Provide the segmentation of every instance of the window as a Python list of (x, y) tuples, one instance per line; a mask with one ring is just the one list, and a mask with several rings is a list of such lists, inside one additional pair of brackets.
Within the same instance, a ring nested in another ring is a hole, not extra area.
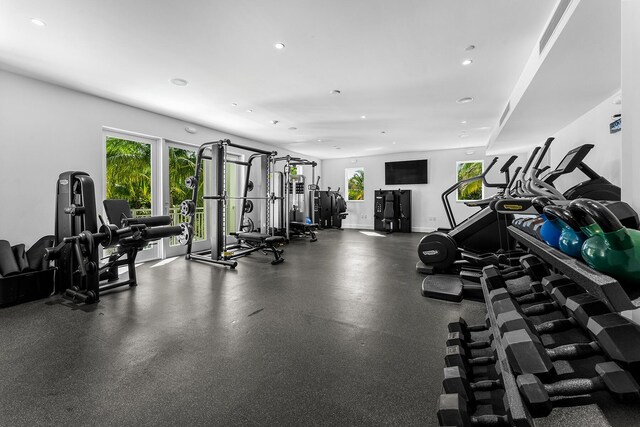
[(364, 201), (364, 181), (365, 177), (364, 172), (364, 168), (350, 168), (345, 170), (345, 192), (347, 201)]
[[(481, 179), (470, 181), (460, 186), (457, 191), (456, 196), (456, 201), (465, 201), (480, 200), (484, 198), (484, 190), (483, 183)], [(457, 182), (477, 176), (483, 173), (483, 161), (458, 161), (456, 164), (456, 172)]]

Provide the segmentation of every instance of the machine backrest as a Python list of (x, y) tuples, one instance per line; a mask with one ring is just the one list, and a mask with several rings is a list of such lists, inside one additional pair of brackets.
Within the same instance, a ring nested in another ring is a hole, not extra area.
[(383, 213), (383, 218), (385, 219), (389, 219), (393, 220), (395, 217), (394, 201), (394, 197), (393, 193), (388, 193), (385, 197), (385, 205)]
[(123, 217), (126, 218), (131, 218), (132, 215), (129, 204), (127, 200), (117, 199), (109, 199), (103, 201), (103, 204), (107, 218), (109, 223), (117, 225), (119, 229), (123, 226), (122, 221)]

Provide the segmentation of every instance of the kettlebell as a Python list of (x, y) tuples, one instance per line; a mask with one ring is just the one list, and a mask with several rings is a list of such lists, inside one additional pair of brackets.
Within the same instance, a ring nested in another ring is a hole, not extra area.
[(542, 224), (539, 228), (537, 234), (539, 238), (554, 248), (559, 249), (558, 243), (562, 228), (558, 221), (555, 219), (551, 219), (546, 216), (544, 212), (544, 208), (553, 204), (549, 198), (544, 196), (539, 196), (532, 199), (532, 204), (543, 220)]
[(549, 220), (555, 220), (561, 227), (561, 232), (558, 241), (558, 248), (564, 253), (574, 258), (581, 258), (581, 249), (586, 237), (580, 226), (567, 209), (561, 206), (549, 205), (544, 207), (543, 211)]
[[(583, 244), (581, 250), (582, 256), (586, 263), (596, 270), (603, 272), (621, 281), (637, 284), (640, 279), (640, 231), (625, 228), (614, 214), (601, 203), (587, 199), (577, 199), (570, 203), (569, 210), (576, 220), (580, 223), (583, 230), (588, 237)], [(594, 231), (593, 223), (597, 224), (601, 230)], [(587, 231), (594, 232), (589, 237)]]

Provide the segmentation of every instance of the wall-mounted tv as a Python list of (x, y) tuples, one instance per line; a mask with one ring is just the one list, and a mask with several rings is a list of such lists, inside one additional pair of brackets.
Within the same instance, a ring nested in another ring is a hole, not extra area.
[(427, 159), (416, 160), (393, 162), (385, 162), (385, 185), (423, 184), (428, 184), (428, 178)]

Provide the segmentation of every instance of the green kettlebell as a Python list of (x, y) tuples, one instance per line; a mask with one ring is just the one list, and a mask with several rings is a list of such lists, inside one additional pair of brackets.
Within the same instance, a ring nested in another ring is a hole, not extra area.
[[(624, 282), (637, 284), (640, 280), (640, 231), (625, 228), (614, 214), (601, 203), (587, 199), (577, 199), (570, 203), (569, 208), (570, 212), (580, 225), (582, 229), (588, 237), (583, 244), (581, 251), (584, 261), (595, 269)], [(593, 227), (594, 223), (599, 227)]]
[(566, 208), (560, 206), (550, 205), (544, 207), (544, 214), (550, 219), (555, 219), (560, 226), (561, 224), (562, 230), (558, 240), (558, 246), (561, 251), (574, 258), (581, 258), (581, 249), (586, 237), (584, 233), (577, 222)]

